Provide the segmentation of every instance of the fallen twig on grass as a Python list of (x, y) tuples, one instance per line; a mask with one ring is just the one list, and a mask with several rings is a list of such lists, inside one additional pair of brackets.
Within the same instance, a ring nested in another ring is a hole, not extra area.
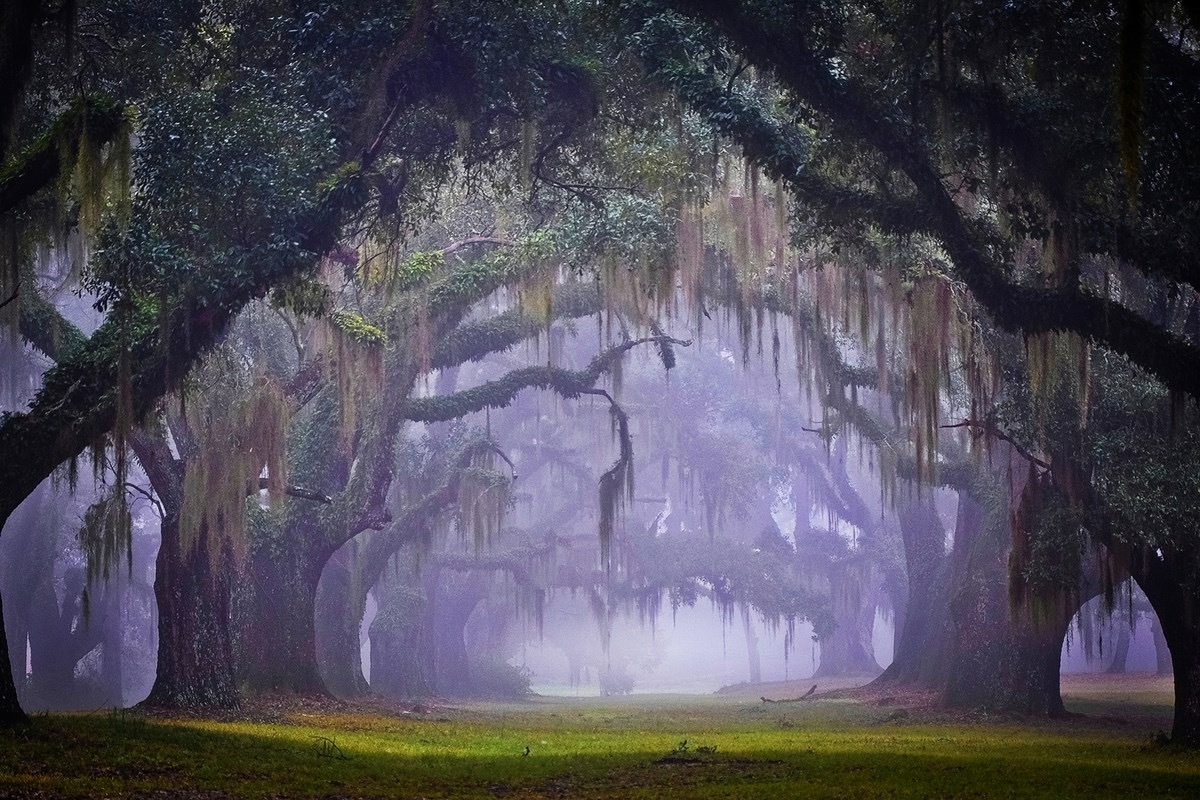
[(815, 683), (803, 696), (794, 698), (788, 698), (776, 700), (767, 698), (763, 696), (759, 698), (765, 703), (787, 703), (804, 701), (810, 698), (815, 693), (817, 686)]

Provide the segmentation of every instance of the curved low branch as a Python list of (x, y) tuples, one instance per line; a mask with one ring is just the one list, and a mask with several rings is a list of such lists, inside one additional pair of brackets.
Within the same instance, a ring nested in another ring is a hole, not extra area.
[[(431, 367), (440, 369), (480, 360), (489, 355), (504, 351), (521, 342), (545, 331), (546, 325), (544, 321), (515, 309), (491, 318), (460, 325), (440, 340), (431, 357)], [(601, 309), (601, 295), (594, 284), (569, 283), (555, 288), (551, 304), (555, 319), (572, 319), (596, 313)]]
[(4, 416), (0, 424), (0, 521), (6, 520), (11, 511), (58, 465), (72, 458), (113, 429), (117, 419), (119, 368), (124, 356), (131, 368), (129, 388), (133, 417), (142, 419), (218, 339), (231, 318), (250, 300), (275, 283), (310, 266), (335, 243), (344, 216), (365, 202), (362, 170), (353, 169), (323, 193), (304, 226), (303, 245), (312, 260), (288, 258), (256, 265), (252, 275), (227, 276), (218, 281), (210, 302), (164, 322), (156, 303), (140, 302), (110, 316), (95, 334), (80, 346), (62, 354), (60, 362), (49, 371), (28, 412)]
[(439, 397), (409, 399), (403, 416), (410, 421), (445, 422), (487, 409), (507, 407), (524, 388), (551, 389), (566, 399), (574, 399), (583, 394), (595, 394), (591, 389), (600, 377), (612, 369), (625, 352), (645, 343), (668, 343), (679, 346), (690, 346), (690, 340), (679, 340), (664, 336), (653, 336), (624, 342), (608, 349), (595, 357), (586, 369), (576, 371), (550, 366), (527, 367), (510, 372), (501, 378), (467, 390)]

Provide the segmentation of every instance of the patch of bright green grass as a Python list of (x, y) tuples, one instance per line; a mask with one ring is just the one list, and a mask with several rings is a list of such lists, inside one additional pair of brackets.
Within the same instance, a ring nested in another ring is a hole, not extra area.
[(149, 720), (128, 716), (39, 716), (30, 727), (0, 732), (0, 795), (100, 796), (187, 789), (241, 796), (562, 797), (1015, 797), (1200, 797), (1200, 756), (1147, 746), (1147, 730), (1136, 726), (975, 724), (913, 724), (891, 718), (892, 709), (825, 699), (781, 708), (743, 699), (698, 697), (536, 701), (522, 704), (484, 704), (425, 715), (296, 714), (287, 725)]

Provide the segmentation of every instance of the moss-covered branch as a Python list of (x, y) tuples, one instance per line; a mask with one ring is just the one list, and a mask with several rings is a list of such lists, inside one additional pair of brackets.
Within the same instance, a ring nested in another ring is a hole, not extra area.
[(40, 296), (30, 281), (22, 281), (19, 291), (20, 310), (19, 327), (21, 337), (33, 347), (55, 361), (83, 346), (88, 339), (75, 325), (65, 319), (54, 305)]
[(430, 563), (437, 568), (461, 572), (495, 572), (500, 571), (509, 573), (518, 584), (529, 585), (533, 584), (533, 577), (530, 571), (530, 562), (545, 558), (554, 553), (560, 543), (560, 539), (552, 533), (548, 533), (539, 540), (531, 540), (528, 536), (515, 547), (503, 551), (474, 554), (442, 552), (431, 558)]
[(59, 181), (64, 169), (73, 169), (81, 142), (86, 141), (93, 146), (101, 146), (124, 134), (128, 128), (128, 111), (124, 106), (106, 98), (93, 96), (79, 99), (60, 115), (50, 128), (20, 152), (0, 170), (0, 214), (6, 213), (40, 190)]
[(570, 370), (549, 366), (527, 367), (511, 371), (501, 378), (482, 385), (446, 396), (414, 399), (408, 401), (403, 415), (411, 421), (434, 422), (450, 421), (486, 409), (507, 407), (521, 391), (527, 388), (539, 388), (552, 390), (566, 399), (574, 399), (592, 389), (600, 377), (611, 370), (624, 353), (642, 344), (664, 342), (680, 346), (689, 346), (690, 342), (667, 337), (653, 336), (624, 342), (601, 352), (584, 370)]
[[(545, 322), (515, 309), (485, 320), (465, 324), (456, 328), (438, 344), (432, 355), (431, 367), (440, 369), (480, 360), (491, 354), (502, 352), (544, 331), (546, 327)], [(552, 308), (556, 318), (570, 319), (597, 313), (601, 307), (601, 298), (596, 286), (573, 283), (557, 287), (553, 295)]]

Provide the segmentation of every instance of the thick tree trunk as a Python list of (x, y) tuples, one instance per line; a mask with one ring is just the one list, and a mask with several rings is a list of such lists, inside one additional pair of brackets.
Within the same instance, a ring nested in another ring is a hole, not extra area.
[(317, 656), (322, 678), (329, 691), (338, 697), (353, 697), (365, 694), (371, 690), (362, 672), (360, 631), (366, 594), (359, 591), (357, 583), (361, 581), (356, 561), (354, 543), (348, 543), (335, 553), (323, 570), (316, 595), (316, 638)]
[(28, 718), (19, 704), (6, 635), (3, 626), (3, 603), (0, 597), (0, 726), (26, 722)]
[(432, 693), (433, 678), (426, 656), (430, 647), (428, 628), (426, 624), (426, 600), (419, 590), (406, 587), (388, 587), (381, 594), (379, 609), (369, 631), (371, 646), (371, 689), (374, 693), (393, 698), (407, 698), (427, 696)]
[(1065, 714), (1060, 691), (1060, 664), (1062, 643), (1069, 625), (1080, 604), (1078, 596), (1066, 596), (1040, 607), (1036, 615), (1021, 609), (1014, 614), (1008, 591), (1008, 555), (1010, 547), (1007, 505), (996, 503), (987, 511), (971, 497), (960, 493), (959, 514), (952, 562), (955, 575), (950, 604), (954, 634), (942, 700), (948, 706), (992, 709), (1017, 713), (1056, 716)]
[(1007, 505), (997, 502), (988, 512), (965, 492), (961, 492), (953, 549), (946, 555), (944, 530), (931, 503), (911, 504), (899, 513), (909, 584), (908, 608), (892, 665), (881, 676), (878, 683), (900, 683), (941, 691), (941, 701), (948, 706), (990, 709), (1055, 716), (1064, 713), (1059, 684), (1059, 663), (1063, 639), (1079, 598), (1064, 600), (1048, 612), (1038, 613), (1036, 622), (1027, 612), (1013, 614), (1008, 595), (1008, 554), (1009, 546)]
[(441, 586), (434, 604), (432, 635), (434, 661), (435, 689), (439, 694), (456, 695), (469, 695), (473, 693), (465, 634), (466, 625), (471, 615), (486, 595), (473, 581), (467, 582), (465, 586), (454, 580), (450, 585)]
[[(288, 548), (280, 552), (267, 546), (250, 558), (248, 587), (240, 623), (242, 664), (246, 684), (254, 691), (284, 690), (306, 695), (328, 695), (317, 665), (315, 622), (316, 592), (321, 570), (329, 555), (312, 548)], [(288, 535), (301, 535), (301, 531), (290, 531)]]
[(1154, 616), (1151, 627), (1155, 647), (1156, 663), (1156, 675), (1161, 676), (1172, 675), (1172, 660), (1171, 653), (1158, 618)]
[(1176, 637), (1171, 649), (1175, 691), (1174, 718), (1171, 737), (1173, 742), (1191, 747), (1200, 747), (1200, 646), (1195, 638)]
[(155, 594), (158, 605), (159, 642), (156, 678), (145, 705), (169, 708), (235, 708), (239, 703), (233, 669), (233, 655), (230, 628), (230, 584), (228, 570), (212, 568), (208, 551), (207, 529), (202, 529), (199, 541), (187, 552), (181, 548), (178, 516), (169, 512), (162, 524), (162, 539), (156, 563)]
[(72, 706), (75, 660), (70, 658), (75, 610), (73, 603), (78, 597), (78, 585), (68, 581), (64, 591), (63, 603), (69, 608), (61, 608), (53, 584), (53, 574), (47, 574), (36, 586), (30, 598), (28, 626), (30, 669), (27, 703), (33, 711)]
[(947, 595), (948, 561), (945, 550), (945, 532), (939, 516), (930, 502), (912, 504), (901, 509), (899, 517), (907, 571), (908, 597), (903, 618), (897, 617), (896, 644), (892, 663), (877, 680), (881, 683), (898, 683), (940, 690), (945, 684), (946, 661), (951, 633)]
[(874, 657), (873, 632), (876, 610), (873, 590), (856, 579), (849, 581), (836, 567), (831, 586), (832, 603), (835, 625), (832, 633), (820, 639), (820, 663), (814, 677), (824, 677), (854, 675), (876, 675), (882, 672)]
[(1066, 714), (1061, 695), (1061, 651), (1066, 633), (1077, 606), (1072, 604), (1044, 619), (1040, 617), (1035, 620), (1023, 614), (1016, 620), (1011, 621), (1011, 631), (1008, 637), (1010, 648), (1000, 663), (1000, 680), (998, 688), (990, 705), (1004, 711), (1058, 717)]
[(108, 622), (105, 595), (101, 595), (85, 622), (82, 610), (83, 573), (81, 569), (67, 570), (61, 607), (55, 591), (52, 575), (46, 575), (36, 586), (29, 608), (28, 630), (31, 666), (29, 689), (25, 704), (39, 710), (94, 707), (97, 702), (109, 704), (111, 699), (92, 695), (75, 679), (75, 669), (78, 663), (102, 642), (102, 634)]
[(1161, 626), (1162, 633), (1170, 650), (1175, 692), (1174, 717), (1171, 741), (1187, 747), (1200, 747), (1200, 613), (1200, 589), (1194, 576), (1200, 553), (1191, 548), (1164, 548), (1158, 552), (1145, 549), (1120, 554), (1129, 557), (1134, 577), (1150, 602)]

